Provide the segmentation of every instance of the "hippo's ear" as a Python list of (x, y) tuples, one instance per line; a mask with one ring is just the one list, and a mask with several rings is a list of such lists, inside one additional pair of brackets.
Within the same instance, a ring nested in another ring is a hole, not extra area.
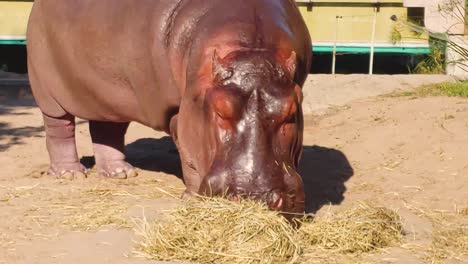
[(292, 51), (291, 55), (290, 56), (286, 61), (286, 63), (285, 65), (288, 72), (289, 76), (291, 80), (294, 80), (295, 78), (297, 63), (297, 55), (295, 51)]
[(213, 54), (212, 63), (212, 74), (213, 82), (218, 83), (218, 82), (222, 82), (231, 78), (233, 74), (233, 72), (230, 68), (223, 64), (222, 60), (218, 55), (216, 49)]

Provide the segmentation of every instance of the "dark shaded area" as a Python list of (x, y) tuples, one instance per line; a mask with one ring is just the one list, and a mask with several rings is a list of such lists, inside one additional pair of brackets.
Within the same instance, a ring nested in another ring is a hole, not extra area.
[(344, 199), (344, 194), (346, 191), (345, 182), (353, 176), (354, 171), (347, 158), (341, 151), (334, 149), (317, 146), (305, 146), (299, 168), (299, 172), (303, 179), (306, 197), (306, 213), (315, 213), (326, 204), (340, 204)]
[[(30, 137), (44, 137), (43, 135), (44, 127), (42, 126), (35, 127), (29, 126), (13, 128), (10, 123), (4, 122), (0, 122), (0, 141), (5, 143), (0, 143), (0, 152), (5, 151), (11, 147), (15, 145), (20, 145), (24, 144), (24, 139)], [(26, 112), (22, 112), (14, 111), (16, 107), (34, 107), (35, 105), (33, 101), (29, 100), (8, 100), (7, 104), (0, 101), (0, 115), (21, 116), (30, 114)]]
[[(427, 57), (426, 55), (392, 54), (375, 54), (374, 61), (374, 74), (409, 74), (412, 69), (414, 69), (416, 65)], [(336, 61), (336, 74), (369, 74), (369, 66), (370, 54), (338, 54)], [(330, 74), (332, 71), (332, 53), (315, 53), (313, 56), (311, 73)]]
[(408, 7), (407, 10), (407, 20), (412, 23), (419, 26), (424, 27), (425, 25), (425, 8), (423, 7)]
[(141, 169), (174, 175), (182, 180), (182, 172), (179, 154), (175, 145), (171, 137), (167, 136), (159, 139), (149, 138), (140, 139), (126, 146), (127, 161), (134, 166)]
[(0, 70), (11, 72), (20, 73), (27, 73), (27, 54), (25, 45), (0, 45)]
[(4, 151), (15, 145), (20, 145), (24, 144), (24, 138), (31, 137), (45, 137), (41, 134), (44, 130), (43, 126), (37, 127), (31, 127), (11, 128), (9, 124), (4, 122), (0, 122), (0, 141), (6, 141), (6, 143), (0, 143), (0, 152)]
[(95, 165), (95, 160), (94, 156), (83, 156), (82, 158), (81, 156), (80, 163), (88, 169), (90, 169), (94, 167)]

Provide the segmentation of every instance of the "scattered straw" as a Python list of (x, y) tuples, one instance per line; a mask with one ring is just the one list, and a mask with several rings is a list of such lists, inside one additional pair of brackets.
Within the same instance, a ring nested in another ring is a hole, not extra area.
[(466, 208), (454, 211), (437, 211), (423, 207), (416, 207), (408, 204), (404, 204), (407, 208), (419, 216), (428, 219), (432, 225), (432, 243), (428, 246), (420, 246), (417, 255), (421, 258), (431, 262), (432, 263), (439, 263), (445, 260), (457, 259), (468, 256), (468, 219), (466, 216)]
[(305, 247), (312, 251), (319, 249), (324, 249), (331, 250), (342, 253), (363, 253), (394, 245), (401, 241), (403, 234), (403, 229), (399, 215), (393, 211), (382, 207), (377, 207), (362, 203), (345, 211), (333, 214), (329, 213), (323, 216), (317, 218), (311, 222), (303, 225), (299, 232), (300, 238), (303, 242)]
[(440, 226), (435, 228), (435, 230), (433, 233), (431, 251), (433, 260), (439, 260), (455, 258), (468, 255), (468, 227), (457, 226), (453, 227), (445, 226)]
[(126, 206), (104, 199), (105, 200), (89, 202), (80, 206), (66, 206), (62, 207), (65, 211), (64, 215), (65, 219), (62, 224), (69, 227), (74, 230), (89, 231), (94, 231), (103, 226), (111, 225), (120, 229), (130, 228), (131, 227), (127, 219), (123, 216), (127, 210)]
[(465, 208), (460, 211), (460, 213), (461, 215), (468, 216), (468, 207)]
[(188, 202), (182, 206), (168, 213), (164, 220), (156, 223), (150, 224), (144, 220), (138, 230), (142, 238), (137, 250), (139, 255), (152, 259), (166, 261), (194, 261), (200, 263), (295, 263), (305, 256), (310, 255), (326, 255), (331, 252), (354, 253), (367, 252), (395, 244), (401, 240), (403, 231), (400, 223), (400, 219), (396, 213), (387, 209), (363, 204), (349, 210), (335, 214), (330, 214), (311, 220), (299, 220), (300, 227), (297, 231), (286, 219), (267, 209), (264, 205), (251, 201), (233, 202), (218, 198), (201, 198)]

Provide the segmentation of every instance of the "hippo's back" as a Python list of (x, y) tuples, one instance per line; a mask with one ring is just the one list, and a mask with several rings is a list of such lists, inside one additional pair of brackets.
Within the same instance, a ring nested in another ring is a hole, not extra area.
[(69, 113), (84, 119), (120, 122), (137, 121), (157, 129), (165, 129), (166, 115), (178, 106), (180, 98), (178, 90), (174, 83), (166, 51), (157, 46), (155, 38), (165, 25), (166, 18), (177, 5), (177, 1), (165, 0), (160, 1), (144, 0), (135, 1), (127, 0), (88, 0), (72, 1), (36, 0), (31, 15), (28, 30), (28, 60), (31, 82), (36, 101), (45, 114), (56, 117)]
[(187, 72), (197, 69), (201, 63), (200, 58), (211, 57), (209, 48), (223, 49), (235, 42), (254, 47), (294, 49), (298, 54), (299, 83), (304, 81), (310, 60), (310, 39), (308, 32), (293, 0), (247, 0), (237, 1), (215, 0), (86, 0), (74, 1), (52, 0), (35, 0), (28, 30), (28, 50), (30, 77), (36, 100), (45, 114), (56, 117), (69, 113), (85, 119), (120, 122), (136, 121), (160, 130), (167, 130), (170, 117), (177, 112), (186, 85)]

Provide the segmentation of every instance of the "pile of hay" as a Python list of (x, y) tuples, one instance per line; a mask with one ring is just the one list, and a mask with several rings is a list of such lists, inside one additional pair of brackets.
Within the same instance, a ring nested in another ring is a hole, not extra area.
[(328, 212), (324, 216), (318, 217), (311, 222), (303, 224), (298, 231), (299, 239), (302, 243), (303, 247), (310, 250), (324, 249), (342, 253), (364, 253), (394, 245), (401, 241), (403, 234), (403, 229), (399, 215), (393, 211), (383, 207), (372, 206), (368, 204), (363, 203), (339, 213), (334, 213)]
[(201, 263), (282, 263), (289, 260), (293, 261), (298, 258), (300, 251), (299, 245), (293, 237), (294, 231), (289, 223), (275, 213), (268, 210), (264, 205), (250, 201), (242, 201), (237, 203), (222, 199), (201, 198), (190, 202), (185, 205), (169, 213), (169, 217), (163, 222), (145, 226), (141, 231), (144, 238), (140, 245), (140, 250), (146, 257), (163, 261), (178, 260), (195, 261)]
[(185, 261), (201, 263), (297, 263), (304, 254), (318, 250), (334, 250), (342, 252), (366, 252), (391, 245), (399, 241), (402, 236), (402, 228), (397, 214), (392, 211), (383, 208), (363, 205), (341, 213), (331, 214), (311, 220), (302, 219), (298, 220), (300, 228), (296, 229), (286, 219), (271, 211), (262, 204), (252, 201), (234, 202), (219, 198), (201, 198), (188, 202), (182, 206), (168, 213), (167, 217), (162, 221), (151, 224), (144, 222), (139, 231), (143, 238), (138, 247), (138, 254), (148, 258), (163, 261)]

